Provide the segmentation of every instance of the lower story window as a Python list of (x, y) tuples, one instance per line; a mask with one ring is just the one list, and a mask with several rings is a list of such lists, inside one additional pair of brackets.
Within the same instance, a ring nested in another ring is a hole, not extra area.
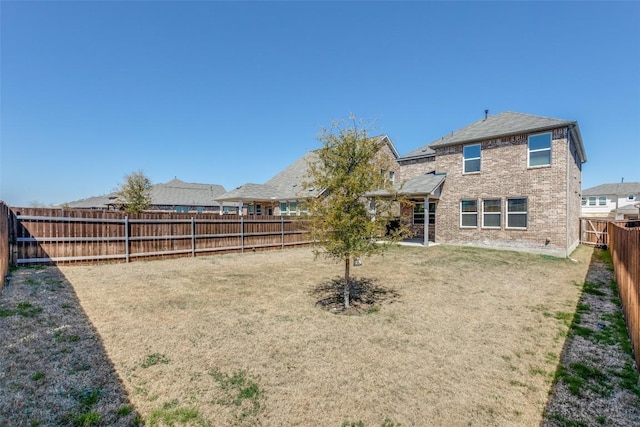
[(424, 203), (414, 203), (413, 216), (413, 224), (424, 224)]
[(461, 200), (461, 218), (460, 223), (461, 227), (477, 227), (478, 221), (478, 217), (477, 200)]
[(483, 201), (483, 227), (492, 228), (501, 228), (501, 199), (487, 199)]
[(435, 223), (436, 203), (434, 202), (430, 202), (429, 205), (429, 223), (430, 225), (434, 225)]
[(527, 228), (528, 216), (528, 203), (527, 198), (508, 198), (507, 201), (507, 228)]

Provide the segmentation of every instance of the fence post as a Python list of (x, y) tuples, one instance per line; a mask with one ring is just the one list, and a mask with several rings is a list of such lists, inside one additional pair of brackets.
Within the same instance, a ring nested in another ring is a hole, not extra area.
[(126, 263), (129, 263), (130, 259), (129, 246), (129, 224), (128, 217), (126, 214), (124, 218), (125, 238), (125, 255)]
[(195, 257), (195, 220), (193, 216), (191, 218), (191, 241), (192, 257)]
[(241, 252), (243, 255), (244, 251), (244, 223), (243, 216), (240, 216), (240, 224), (241, 228), (240, 232), (241, 244)]

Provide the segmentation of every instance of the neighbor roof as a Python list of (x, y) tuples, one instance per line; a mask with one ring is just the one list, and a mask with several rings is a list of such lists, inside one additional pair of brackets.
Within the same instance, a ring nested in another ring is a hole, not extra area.
[(222, 185), (209, 184), (187, 183), (178, 179), (174, 179), (166, 183), (158, 184), (152, 186), (152, 205), (175, 205), (198, 206), (218, 206), (219, 204), (215, 201), (217, 196), (222, 195), (226, 191)]
[(115, 203), (117, 199), (117, 193), (110, 193), (112, 194), (99, 196), (91, 197), (79, 200), (64, 204), (65, 207), (76, 209), (107, 209), (111, 205)]
[(640, 195), (640, 182), (627, 182), (629, 183), (624, 183), (604, 184), (594, 187), (583, 190), (582, 193), (583, 196), (614, 195), (621, 196), (636, 195)]
[[(309, 168), (309, 164), (313, 164), (319, 160), (318, 154), (315, 150), (307, 153), (273, 177), (264, 184), (244, 184), (231, 191), (216, 197), (220, 201), (262, 201), (277, 200), (279, 201), (304, 199), (308, 197), (315, 197), (321, 193), (321, 189), (310, 188), (306, 190), (303, 185), (308, 176)], [(371, 138), (381, 142), (386, 143), (391, 150), (394, 157), (398, 158), (398, 153), (388, 135), (379, 135)]]
[(265, 184), (246, 183), (236, 188), (217, 197), (217, 200), (222, 201), (251, 201), (278, 200), (278, 193), (276, 189)]
[[(215, 197), (226, 192), (222, 185), (210, 184), (187, 183), (178, 179), (174, 179), (166, 183), (156, 184), (152, 186), (151, 193), (152, 205), (187, 206), (220, 206)], [(108, 195), (92, 197), (72, 202), (65, 204), (71, 208), (92, 208), (105, 209), (117, 202), (118, 196), (118, 192), (114, 192)]]
[(493, 138), (497, 138), (525, 133), (541, 132), (564, 126), (570, 127), (572, 138), (576, 144), (581, 162), (586, 162), (586, 157), (579, 129), (576, 121), (557, 119), (514, 112), (504, 112), (499, 114), (485, 118), (444, 136), (417, 150), (413, 151), (400, 159), (419, 157), (420, 150), (425, 150), (424, 157), (430, 154), (426, 148), (437, 148), (480, 141)]
[(314, 197), (319, 193), (314, 189), (304, 189), (303, 184), (308, 174), (308, 165), (317, 161), (319, 157), (315, 151), (309, 152), (269, 180), (264, 184), (259, 184), (247, 183), (219, 196), (216, 200), (237, 201), (245, 201), (294, 200), (309, 197)]

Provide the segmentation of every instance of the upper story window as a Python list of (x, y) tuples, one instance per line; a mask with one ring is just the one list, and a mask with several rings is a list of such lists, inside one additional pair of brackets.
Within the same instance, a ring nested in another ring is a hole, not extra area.
[(606, 196), (591, 196), (587, 197), (582, 197), (581, 204), (583, 206), (606, 206), (607, 204), (607, 200)]
[(530, 135), (528, 138), (528, 167), (547, 166), (551, 165), (551, 133), (543, 133), (545, 134)]
[(463, 147), (463, 173), (467, 173), (480, 172), (481, 168), (481, 144), (474, 144), (472, 145), (468, 145)]
[(389, 171), (389, 180), (392, 184), (394, 182), (395, 176), (395, 172), (393, 171)]

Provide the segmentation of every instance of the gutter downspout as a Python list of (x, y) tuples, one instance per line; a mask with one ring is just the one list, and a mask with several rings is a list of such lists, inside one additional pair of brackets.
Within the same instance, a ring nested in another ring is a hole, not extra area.
[(565, 233), (566, 235), (566, 242), (565, 246), (566, 250), (566, 257), (570, 257), (571, 254), (569, 253), (570, 243), (569, 231), (570, 223), (569, 225), (570, 217), (569, 213), (570, 203), (570, 197), (569, 193), (570, 181), (570, 163), (571, 137), (571, 132), (572, 128), (570, 126), (567, 130), (566, 171), (566, 221)]

